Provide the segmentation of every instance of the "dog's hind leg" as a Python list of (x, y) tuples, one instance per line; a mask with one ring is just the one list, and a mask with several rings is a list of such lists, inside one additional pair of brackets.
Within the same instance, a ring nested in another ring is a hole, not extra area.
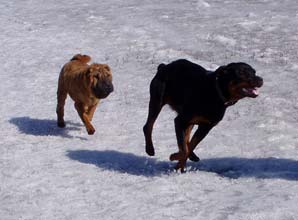
[(143, 128), (143, 130), (145, 138), (145, 147), (146, 153), (150, 156), (154, 156), (155, 152), (152, 140), (152, 134), (153, 126), (164, 104), (163, 101), (164, 97), (165, 85), (164, 83), (155, 78), (154, 78), (151, 83), (150, 88), (150, 93), (149, 110), (147, 119), (146, 123)]
[(57, 96), (57, 105), (56, 109), (57, 117), (57, 123), (58, 127), (65, 127), (64, 114), (64, 109), (65, 101), (67, 97), (67, 93), (64, 89), (63, 91), (61, 84), (58, 85)]
[(207, 124), (201, 124), (196, 131), (190, 141), (189, 146), (190, 150), (189, 159), (195, 162), (199, 161), (200, 160), (199, 158), (193, 151), (196, 147), (203, 139), (209, 132), (212, 128), (214, 126)]

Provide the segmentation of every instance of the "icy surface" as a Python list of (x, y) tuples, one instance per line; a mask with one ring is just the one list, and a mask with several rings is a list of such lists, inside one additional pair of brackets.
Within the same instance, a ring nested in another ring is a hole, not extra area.
[[(118, 0), (87, 1), (75, 0), (40, 0), (2, 1), (0, 5), (0, 57), (2, 61), (0, 77), (0, 120), (0, 220), (28, 220), (45, 219), (58, 220), (129, 219), (260, 220), (298, 220), (298, 136), (297, 132), (298, 118), (298, 42), (298, 3), (294, 0), (200, 0), (196, 1)], [(244, 99), (228, 110), (224, 119), (204, 140), (196, 151), (202, 159), (199, 163), (188, 163), (187, 174), (175, 173), (168, 156), (177, 150), (173, 124), (174, 114), (167, 106), (162, 112), (156, 124), (153, 136), (157, 155), (151, 159), (145, 154), (142, 127), (147, 116), (149, 85), (159, 63), (172, 61), (179, 58), (186, 58), (211, 69), (235, 61), (242, 61), (251, 64), (264, 79), (265, 83), (257, 99)], [(102, 102), (95, 114), (94, 123), (96, 130), (95, 136), (88, 136), (74, 109), (72, 101), (68, 98), (65, 115), (67, 126), (64, 130), (56, 127), (56, 94), (58, 74), (63, 64), (77, 53), (89, 54), (95, 62), (108, 63), (113, 69), (115, 92)]]

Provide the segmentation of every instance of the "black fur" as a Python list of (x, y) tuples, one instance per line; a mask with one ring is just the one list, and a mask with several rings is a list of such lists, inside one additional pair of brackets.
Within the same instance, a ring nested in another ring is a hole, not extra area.
[[(167, 65), (163, 64), (159, 65), (157, 73), (151, 82), (150, 87), (150, 97), (148, 118), (143, 130), (144, 130), (146, 145), (146, 153), (152, 157), (155, 153), (152, 141), (152, 131), (154, 123), (163, 106), (168, 103), (178, 114), (175, 120), (175, 128), (177, 140), (179, 148), (179, 152), (171, 155), (170, 159), (179, 161), (177, 168), (183, 171), (187, 158), (197, 162), (199, 159), (193, 152), (196, 146), (223, 117), (227, 107), (234, 104), (241, 98), (254, 96), (251, 88), (261, 87), (263, 83), (263, 79), (255, 75), (255, 70), (247, 64), (243, 63), (234, 63), (218, 68), (215, 72), (209, 71), (196, 64), (186, 60), (177, 60)], [(190, 141), (189, 138), (190, 132), (195, 124), (200, 125)], [(248, 88), (245, 90), (241, 87)]]

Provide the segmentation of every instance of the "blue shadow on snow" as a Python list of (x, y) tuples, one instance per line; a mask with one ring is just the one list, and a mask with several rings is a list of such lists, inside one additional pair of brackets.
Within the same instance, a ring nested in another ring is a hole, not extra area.
[[(10, 118), (9, 122), (17, 126), (20, 131), (20, 132), (31, 135), (38, 136), (59, 136), (67, 138), (73, 138), (73, 136), (69, 135), (68, 132), (71, 131), (80, 130), (79, 126), (81, 126), (81, 124), (74, 123), (70, 122), (66, 122), (66, 127), (64, 128), (59, 128), (57, 125), (57, 121), (55, 120), (41, 119), (36, 119), (28, 117), (17, 117), (15, 118)], [(85, 138), (81, 138), (79, 139), (83, 139)]]
[(161, 162), (154, 159), (142, 156), (138, 156), (131, 153), (125, 153), (111, 150), (107, 151), (101, 151), (79, 150), (69, 151), (68, 150), (67, 155), (70, 159), (78, 161), (82, 163), (91, 164), (95, 165), (100, 168), (107, 170), (116, 171), (120, 173), (126, 173), (139, 176), (156, 176), (169, 173), (173, 170), (173, 164), (169, 162)]
[[(277, 179), (282, 179), (295, 181), (298, 180), (298, 161), (289, 159), (267, 158), (246, 158), (226, 157), (224, 158), (220, 158), (202, 159), (199, 163), (189, 162), (187, 164), (187, 172), (194, 172), (199, 174), (201, 172), (209, 172), (217, 174), (223, 177), (234, 179), (241, 178)], [(102, 151), (80, 150), (73, 151), (68, 151), (67, 156), (71, 159), (87, 164), (92, 164), (100, 168), (107, 170), (116, 171), (120, 173), (126, 173), (134, 175), (151, 176), (158, 176), (164, 174), (169, 174), (173, 172), (174, 163), (170, 162), (158, 161), (155, 159), (143, 156), (139, 156), (129, 153), (124, 153), (116, 151)]]
[(247, 158), (227, 157), (222, 158), (218, 158), (202, 159), (198, 164), (190, 163), (192, 166), (191, 170), (196, 170), (215, 173), (221, 176), (234, 179), (241, 178), (248, 178), (271, 179), (282, 179), (296, 181), (298, 180), (298, 161), (290, 159), (276, 158), (271, 157), (269, 158)]

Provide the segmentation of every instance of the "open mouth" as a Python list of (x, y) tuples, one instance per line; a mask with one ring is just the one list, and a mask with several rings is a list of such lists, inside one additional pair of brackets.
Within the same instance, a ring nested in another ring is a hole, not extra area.
[(242, 92), (243, 92), (245, 96), (252, 97), (254, 98), (258, 96), (259, 94), (258, 88), (257, 87), (253, 87), (251, 88), (242, 88)]

